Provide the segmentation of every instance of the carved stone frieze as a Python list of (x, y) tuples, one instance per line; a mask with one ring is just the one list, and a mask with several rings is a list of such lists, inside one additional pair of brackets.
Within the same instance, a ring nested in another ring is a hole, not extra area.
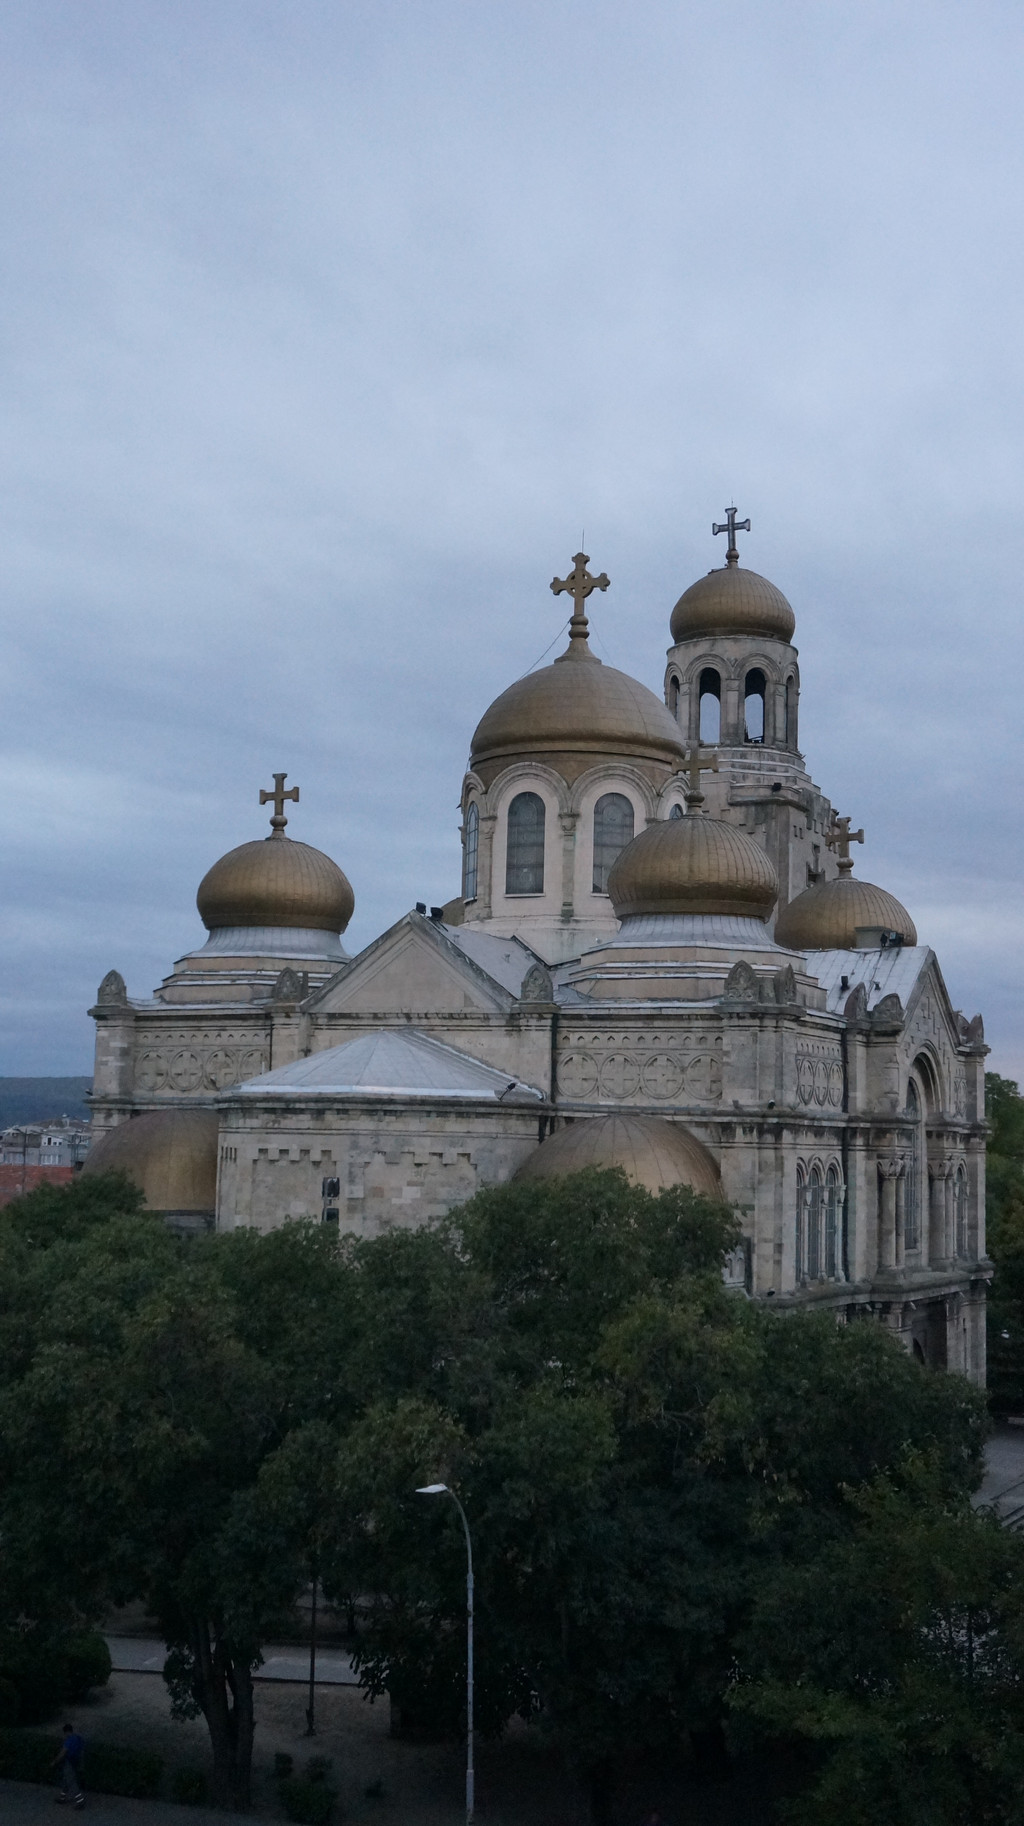
[(560, 1056), (557, 1068), (558, 1089), (563, 1096), (574, 1101), (701, 1103), (718, 1101), (722, 1094), (722, 1047), (720, 1034), (702, 1033), (687, 1036), (687, 1043), (682, 1045), (678, 1034), (603, 1033), (566, 1034), (567, 1050)]
[(266, 1048), (252, 1046), (252, 1035), (246, 1035), (233, 1045), (165, 1045), (146, 1048), (135, 1057), (134, 1088), (137, 1093), (147, 1095), (158, 1093), (188, 1095), (216, 1092), (260, 1075), (269, 1068)]
[(840, 1056), (832, 1049), (821, 1046), (796, 1053), (797, 1091), (799, 1100), (803, 1105), (840, 1110), (843, 1099), (843, 1074)]

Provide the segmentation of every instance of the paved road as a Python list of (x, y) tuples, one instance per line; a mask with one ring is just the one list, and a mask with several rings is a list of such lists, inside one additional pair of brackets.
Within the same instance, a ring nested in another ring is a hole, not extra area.
[[(162, 1642), (156, 1639), (107, 1635), (114, 1670), (161, 1673), (167, 1653)], [(309, 1683), (309, 1651), (291, 1646), (268, 1645), (264, 1651), (264, 1663), (254, 1677), (258, 1680)], [(319, 1650), (316, 1659), (316, 1685), (358, 1685), (359, 1681), (348, 1656), (333, 1650)]]
[(986, 1472), (981, 1488), (974, 1500), (977, 1505), (987, 1504), (993, 1506), (1004, 1522), (1010, 1527), (1019, 1528), (1024, 1524), (1024, 1427), (1002, 1424), (996, 1428), (986, 1447)]

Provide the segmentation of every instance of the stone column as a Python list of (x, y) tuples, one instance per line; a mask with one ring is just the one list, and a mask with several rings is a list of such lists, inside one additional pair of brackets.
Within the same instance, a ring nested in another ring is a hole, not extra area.
[(944, 1182), (944, 1219), (946, 1260), (953, 1261), (956, 1257), (955, 1208), (955, 1183), (952, 1160), (949, 1160)]
[(574, 917), (576, 832), (579, 821), (579, 814), (574, 812), (559, 812), (559, 819), (562, 841), (562, 898), (561, 919), (569, 923)]
[(928, 1262), (933, 1266), (948, 1259), (946, 1210), (947, 1198), (947, 1186), (951, 1164), (948, 1158), (944, 1157), (929, 1164), (929, 1229)]
[(880, 1159), (878, 1165), (880, 1180), (878, 1265), (880, 1269), (892, 1269), (896, 1264), (896, 1231), (897, 1223), (896, 1184), (900, 1166), (898, 1161), (893, 1159)]
[(479, 818), (478, 892), (477, 899), (477, 909), (480, 917), (486, 918), (491, 916), (493, 901), (494, 842), (497, 819), (496, 813), (481, 813)]
[(903, 1269), (905, 1261), (906, 1197), (906, 1180), (903, 1161), (901, 1158), (896, 1164), (895, 1191), (895, 1265), (897, 1269)]

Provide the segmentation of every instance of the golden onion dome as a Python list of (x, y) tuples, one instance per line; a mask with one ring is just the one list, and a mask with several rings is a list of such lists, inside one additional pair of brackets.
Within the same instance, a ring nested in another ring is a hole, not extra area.
[(834, 880), (815, 884), (797, 896), (779, 913), (775, 929), (775, 943), (795, 951), (856, 949), (858, 928), (900, 933), (905, 944), (917, 945), (917, 931), (909, 913), (895, 897), (873, 884), (859, 880), (846, 869)]
[(795, 630), (795, 617), (791, 606), (780, 590), (765, 578), (730, 560), (725, 567), (713, 570), (693, 584), (683, 593), (673, 609), (670, 623), (672, 639), (677, 642), (696, 635), (735, 634), (747, 636), (764, 636), (790, 642)]
[(211, 1215), (215, 1212), (219, 1118), (215, 1110), (195, 1108), (167, 1108), (130, 1119), (105, 1133), (90, 1150), (82, 1170), (89, 1175), (114, 1170), (126, 1174), (143, 1192), (147, 1207), (154, 1212)]
[(250, 841), (228, 852), (206, 873), (197, 892), (197, 907), (207, 930), (231, 927), (303, 928), (339, 934), (345, 931), (354, 909), (354, 893), (343, 871), (324, 853), (275, 831), (268, 839)]
[(768, 921), (780, 890), (775, 869), (764, 850), (736, 826), (693, 812), (686, 816), (652, 823), (621, 851), (609, 873), (608, 890), (616, 915), (621, 919), (644, 914), (716, 914), (746, 916)]
[(722, 1190), (717, 1167), (711, 1153), (687, 1129), (659, 1118), (614, 1113), (573, 1121), (547, 1137), (516, 1172), (516, 1180), (535, 1180), (570, 1174), (588, 1168), (623, 1168), (629, 1180), (655, 1194), (680, 1184), (711, 1197), (722, 1199)]
[(573, 639), (567, 652), (552, 664), (527, 675), (505, 690), (486, 711), (472, 737), (470, 766), (544, 756), (558, 767), (558, 758), (569, 754), (629, 756), (676, 766), (683, 754), (679, 728), (663, 701), (638, 681), (600, 662), (585, 643)]

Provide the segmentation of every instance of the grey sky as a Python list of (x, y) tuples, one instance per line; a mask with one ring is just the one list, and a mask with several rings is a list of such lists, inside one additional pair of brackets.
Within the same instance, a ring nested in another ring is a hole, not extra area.
[(352, 879), (358, 905), (347, 943), (357, 950), (417, 900), (442, 901), (458, 890), (457, 800), (472, 727), (489, 701), (548, 646), (564, 614), (546, 587), (580, 542), (613, 580), (593, 614), (598, 653), (660, 691), (671, 603), (723, 554), (709, 527), (733, 495), (754, 524), (742, 557), (793, 601), (803, 676), (801, 738), (813, 778), (869, 834), (857, 870), (901, 896), (938, 952), (955, 1004), (984, 1014), (996, 1069), (1024, 1075), (1021, 757), (1023, 15), (1018, 4), (791, 3), (390, 0), (130, 0), (0, 5), (0, 240), (5, 302), (1, 339), (4, 868), (0, 1072), (88, 1071), (92, 1039), (85, 1011), (111, 965), (143, 994), (201, 937), (194, 889), (219, 853), (266, 829), (256, 793), (282, 767), (303, 791), (288, 830), (332, 853)]

